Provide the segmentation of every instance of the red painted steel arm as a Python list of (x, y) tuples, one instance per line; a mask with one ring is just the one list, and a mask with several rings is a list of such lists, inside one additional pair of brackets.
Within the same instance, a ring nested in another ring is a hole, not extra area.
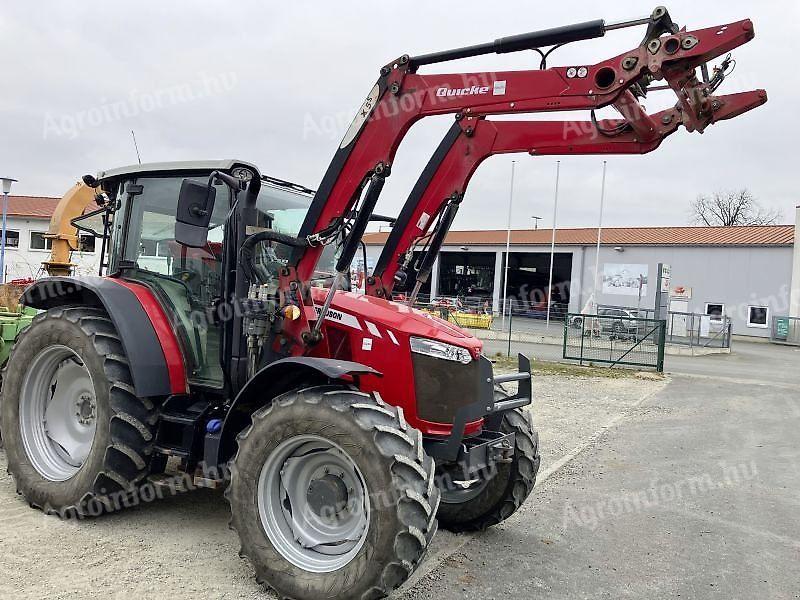
[[(628, 119), (598, 121), (597, 125), (587, 121), (494, 121), (471, 117), (464, 118), (456, 126), (456, 138), (445, 155), (433, 158), (435, 172), (423, 174), (422, 181), (416, 186), (398, 219), (367, 283), (367, 294), (390, 298), (395, 282), (395, 276), (414, 245), (427, 234), (436, 217), (451, 200), (460, 201), (474, 172), (483, 161), (492, 155), (524, 152), (534, 155), (645, 154), (657, 149), (663, 140), (683, 125), (690, 129), (697, 125), (679, 106), (650, 116), (644, 113), (634, 115), (627, 103), (618, 108), (629, 115)], [(709, 123), (732, 118), (764, 104), (768, 98), (764, 90), (708, 98), (714, 108), (708, 116)], [(609, 131), (627, 123), (630, 129), (613, 137), (604, 137), (598, 129)]]
[[(322, 181), (300, 236), (316, 234), (351, 210), (367, 179), (375, 172), (388, 173), (403, 137), (416, 121), (427, 116), (462, 113), (483, 115), (583, 110), (603, 107), (617, 102), (624, 93), (644, 78), (666, 79), (675, 87), (700, 84), (691, 78), (697, 67), (753, 39), (754, 31), (750, 20), (659, 38), (659, 48), (653, 52), (646, 44), (608, 60), (578, 68), (557, 67), (544, 70), (425, 75), (416, 74), (413, 59), (404, 56), (384, 67), (381, 76), (353, 122)], [(298, 281), (307, 281), (314, 271), (321, 249), (314, 246), (293, 258)], [(686, 114), (699, 130), (702, 117), (703, 103), (693, 104), (686, 100)], [(679, 46), (671, 55), (670, 39)], [(693, 95), (693, 87), (685, 95)]]
[[(467, 118), (473, 114), (485, 115), (593, 109), (624, 101), (630, 88), (647, 84), (654, 79), (664, 79), (683, 96), (685, 125), (702, 130), (708, 109), (707, 102), (700, 99), (702, 84), (694, 78), (694, 69), (714, 58), (753, 39), (754, 31), (750, 19), (691, 32), (668, 28), (669, 35), (658, 37), (662, 31), (656, 31), (637, 48), (608, 60), (592, 65), (528, 71), (419, 75), (414, 58), (403, 56), (382, 68), (380, 77), (353, 121), (322, 180), (299, 234), (315, 244), (296, 250), (279, 278), (283, 302), (298, 304), (301, 309), (301, 318), (285, 325), (283, 338), (298, 347), (292, 352), (303, 352), (302, 348), (317, 341), (317, 336), (308, 336), (309, 322), (315, 320), (308, 286), (322, 251), (318, 234), (326, 233), (352, 211), (369, 182), (380, 184), (390, 172), (397, 148), (413, 123), (428, 115), (455, 114)], [(496, 52), (523, 50), (512, 42)], [(425, 64), (435, 61), (426, 61), (421, 56), (416, 61)]]

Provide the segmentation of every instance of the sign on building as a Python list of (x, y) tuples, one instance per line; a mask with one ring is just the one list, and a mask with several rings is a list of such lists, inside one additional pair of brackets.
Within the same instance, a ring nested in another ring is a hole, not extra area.
[(692, 296), (692, 288), (687, 286), (678, 285), (676, 286), (672, 286), (670, 290), (670, 298), (673, 300), (682, 301), (686, 301), (691, 300)]
[(671, 284), (671, 265), (661, 263), (660, 266), (660, 283), (661, 281), (660, 290), (663, 293), (669, 293)]
[(648, 265), (644, 264), (628, 264), (604, 263), (603, 270), (602, 293), (612, 295), (639, 296), (643, 297), (647, 295), (648, 271)]

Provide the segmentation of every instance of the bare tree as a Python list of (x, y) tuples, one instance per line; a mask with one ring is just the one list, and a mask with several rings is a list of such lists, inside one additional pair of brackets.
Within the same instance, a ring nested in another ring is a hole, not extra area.
[(765, 208), (761, 206), (751, 192), (747, 188), (736, 191), (717, 191), (710, 195), (699, 195), (691, 206), (691, 221), (700, 225), (715, 226), (774, 225), (783, 217), (779, 210)]

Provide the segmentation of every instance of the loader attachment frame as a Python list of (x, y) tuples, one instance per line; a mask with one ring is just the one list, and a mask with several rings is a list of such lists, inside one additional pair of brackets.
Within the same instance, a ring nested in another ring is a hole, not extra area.
[[(280, 276), (281, 304), (298, 306), (299, 318), (286, 322), (278, 344), (296, 355), (306, 353), (322, 339), (313, 324), (319, 317), (311, 299), (308, 284), (325, 244), (333, 242), (343, 231), (360, 232), (370, 217), (385, 178), (389, 176), (397, 148), (412, 125), (424, 117), (454, 113), (457, 120), (489, 115), (598, 109), (613, 104), (630, 112), (640, 143), (652, 142), (658, 137), (656, 124), (647, 118), (638, 101), (653, 80), (663, 80), (677, 93), (681, 123), (690, 131), (702, 131), (716, 119), (708, 82), (696, 78), (696, 69), (754, 38), (754, 27), (750, 19), (694, 31), (679, 30), (663, 7), (658, 7), (649, 18), (613, 24), (598, 21), (500, 39), (492, 43), (415, 57), (404, 55), (381, 68), (380, 75), (344, 137), (318, 189), (298, 236), (301, 241)], [(643, 42), (632, 50), (595, 64), (522, 71), (419, 75), (419, 66), (484, 54), (513, 52), (598, 37), (615, 28), (646, 24), (648, 28)], [(355, 239), (347, 239), (344, 248), (353, 249)]]
[[(556, 155), (646, 154), (657, 149), (665, 139), (683, 126), (690, 127), (680, 106), (650, 115), (637, 110), (641, 106), (627, 92), (620, 100), (618, 108), (626, 118), (597, 121), (493, 121), (480, 117), (465, 117), (454, 124), (427, 165), (404, 206), (386, 242), (372, 274), (367, 280), (366, 292), (371, 295), (390, 298), (395, 285), (405, 281), (413, 258), (412, 248), (436, 225), (425, 253), (429, 258), (435, 256), (462, 200), (471, 177), (482, 162), (493, 155), (525, 152), (533, 156)], [(733, 118), (764, 104), (768, 100), (764, 90), (710, 97), (712, 108), (711, 123)], [(421, 258), (416, 269), (418, 285), (427, 281), (433, 261)], [(444, 216), (448, 206), (452, 210)]]

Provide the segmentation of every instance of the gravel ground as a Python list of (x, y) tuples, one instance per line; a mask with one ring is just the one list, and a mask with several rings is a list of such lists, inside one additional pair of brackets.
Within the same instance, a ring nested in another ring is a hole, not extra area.
[[(155, 598), (178, 596), (242, 599), (272, 597), (255, 583), (250, 565), (237, 557), (238, 539), (228, 528), (229, 509), (220, 491), (200, 490), (147, 504), (119, 513), (81, 522), (64, 522), (29, 508), (15, 492), (13, 481), (6, 473), (4, 451), (0, 453), (0, 598), (28, 599), (121, 598), (138, 594)], [(664, 387), (666, 382), (627, 377), (618, 379), (555, 375), (535, 377), (533, 411), (541, 442), (543, 478), (567, 464), (569, 458), (623, 416), (635, 411), (638, 404)], [(471, 538), (442, 531), (436, 537), (425, 562), (409, 583), (397, 595), (403, 598), (418, 597), (414, 585), (441, 561), (458, 559), (458, 548)], [(530, 512), (523, 509), (519, 518), (526, 518)], [(537, 502), (535, 492), (529, 502)]]

